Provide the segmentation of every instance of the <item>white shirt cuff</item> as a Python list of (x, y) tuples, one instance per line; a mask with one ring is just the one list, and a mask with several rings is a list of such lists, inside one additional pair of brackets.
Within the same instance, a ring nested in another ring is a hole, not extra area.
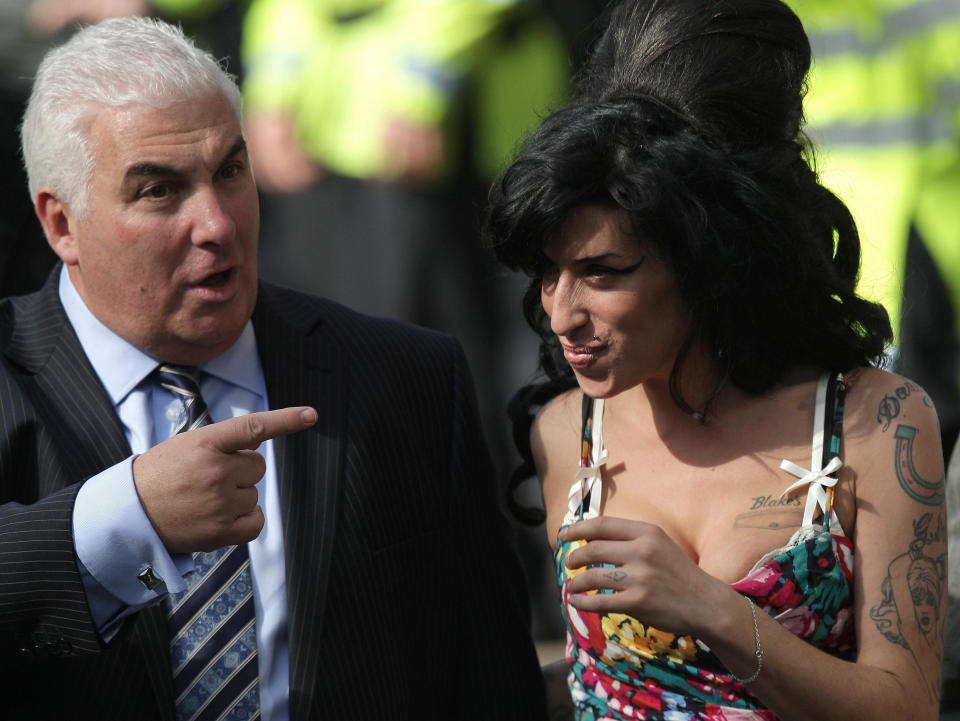
[[(182, 591), (186, 588), (182, 575), (194, 568), (190, 554), (170, 555), (151, 524), (140, 502), (133, 479), (132, 463), (134, 455), (87, 480), (78, 491), (73, 514), (74, 543), (78, 559), (96, 582), (125, 606), (140, 607), (151, 604), (167, 593)], [(96, 609), (91, 608), (97, 621)]]

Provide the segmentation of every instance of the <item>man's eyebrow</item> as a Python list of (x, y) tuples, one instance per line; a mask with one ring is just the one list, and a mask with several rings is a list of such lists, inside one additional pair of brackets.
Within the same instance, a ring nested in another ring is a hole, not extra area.
[[(126, 178), (158, 176), (179, 176), (186, 175), (186, 172), (171, 166), (150, 162), (143, 162), (131, 166), (126, 173)], [(235, 156), (246, 150), (246, 143), (243, 137), (239, 137), (224, 155), (220, 162), (221, 166)]]
[(163, 175), (184, 175), (184, 172), (173, 167), (149, 162), (144, 162), (133, 165), (129, 168), (124, 176), (128, 179), (135, 177), (145, 177)]
[(244, 138), (241, 135), (234, 143), (221, 160), (221, 165), (225, 163), (236, 155), (246, 151), (247, 146)]

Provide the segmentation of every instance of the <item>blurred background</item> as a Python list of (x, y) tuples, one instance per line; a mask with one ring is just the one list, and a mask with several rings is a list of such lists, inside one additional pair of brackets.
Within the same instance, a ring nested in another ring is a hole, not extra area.
[[(399, 318), (455, 334), (462, 340), (475, 376), (488, 440), (504, 479), (517, 463), (504, 410), (511, 394), (535, 376), (536, 339), (521, 320), (520, 299), (526, 280), (499, 270), (479, 240), (486, 189), (530, 128), (568, 96), (571, 81), (597, 36), (605, 3), (601, 0), (0, 0), (0, 296), (29, 292), (40, 286), (55, 260), (34, 217), (21, 164), (17, 131), (34, 70), (43, 53), (83, 24), (118, 15), (151, 14), (181, 24), (240, 78), (245, 96), (246, 132), (262, 200), (261, 274), (266, 279), (333, 298), (365, 312)], [(791, 3), (808, 29), (815, 57), (807, 99), (807, 132), (816, 149), (812, 159), (825, 184), (842, 197), (854, 213), (863, 242), (862, 294), (885, 303), (897, 330), (890, 366), (924, 386), (939, 409), (946, 458), (960, 428), (960, 0), (795, 0)], [(560, 656), (562, 631), (549, 550), (541, 528), (521, 528), (516, 527), (530, 580), (536, 634), (546, 659)], [(520, 489), (522, 504), (541, 503), (535, 480)]]

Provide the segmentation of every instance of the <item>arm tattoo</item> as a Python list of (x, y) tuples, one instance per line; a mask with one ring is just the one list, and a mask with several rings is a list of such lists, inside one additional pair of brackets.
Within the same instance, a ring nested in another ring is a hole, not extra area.
[[(882, 431), (886, 432), (890, 426), (893, 420), (899, 416), (901, 409), (901, 401), (906, 399), (911, 395), (921, 390), (918, 386), (910, 381), (905, 381), (905, 384), (895, 389), (892, 394), (886, 394), (879, 404), (877, 414), (877, 422), (882, 425)], [(925, 406), (932, 407), (932, 402), (925, 395), (922, 400)]]
[(925, 683), (930, 703), (939, 702), (940, 692), (940, 680), (937, 671), (942, 659), (940, 643), (946, 618), (946, 609), (941, 606), (946, 579), (946, 533), (944, 515), (939, 512), (927, 512), (913, 522), (914, 538), (907, 552), (898, 556), (889, 564), (888, 573), (881, 585), (881, 603), (870, 609), (870, 618), (887, 640), (904, 648), (910, 653)]
[(903, 490), (913, 499), (927, 505), (938, 506), (943, 503), (945, 478), (941, 477), (932, 481), (922, 478), (915, 468), (913, 460), (914, 454), (913, 448), (917, 430), (909, 426), (898, 424), (894, 436), (896, 440), (895, 461), (895, 469), (898, 480)]

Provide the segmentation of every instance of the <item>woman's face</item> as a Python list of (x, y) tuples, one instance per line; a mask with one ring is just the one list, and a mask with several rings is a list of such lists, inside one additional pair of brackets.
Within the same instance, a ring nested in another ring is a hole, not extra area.
[(544, 273), (541, 294), (543, 307), (551, 320), (551, 327), (562, 345), (565, 358), (572, 368), (583, 391), (594, 398), (609, 397), (651, 379), (667, 380), (689, 327), (688, 314), (682, 305), (672, 271), (654, 254), (652, 245), (631, 235), (628, 216), (624, 211), (600, 205), (588, 205), (575, 210), (543, 248), (549, 263)]

